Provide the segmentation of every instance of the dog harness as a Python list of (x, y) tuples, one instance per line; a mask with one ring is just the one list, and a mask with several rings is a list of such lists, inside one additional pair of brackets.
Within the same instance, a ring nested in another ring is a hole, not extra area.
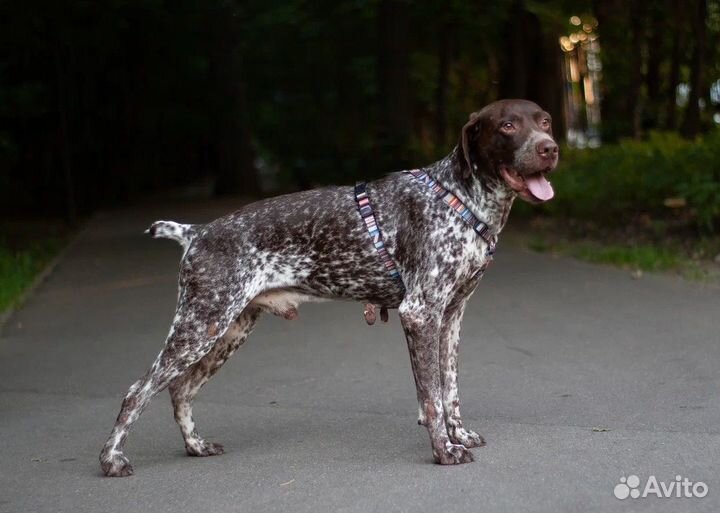
[(488, 225), (484, 222), (478, 219), (464, 203), (454, 194), (443, 187), (428, 174), (418, 169), (403, 171), (409, 174), (430, 188), (437, 198), (442, 200), (458, 213), (463, 220), (472, 227), (475, 232), (480, 236), (487, 245), (486, 256), (492, 259), (496, 246), (495, 238), (491, 233)]
[[(496, 237), (492, 235), (489, 226), (484, 222), (478, 219), (464, 203), (455, 195), (443, 187), (429, 175), (423, 171), (417, 169), (402, 171), (409, 174), (432, 190), (436, 198), (440, 199), (457, 212), (464, 222), (471, 226), (487, 245), (486, 254), (487, 259), (484, 265), (478, 270), (479, 277), (483, 276), (494, 255), (496, 243)], [(374, 245), (389, 275), (404, 290), (404, 285), (396, 264), (387, 250), (367, 192), (367, 183), (358, 181), (355, 186), (354, 193), (360, 214), (365, 224)]]
[(385, 247), (383, 238), (373, 211), (367, 191), (367, 184), (364, 182), (357, 182), (355, 186), (355, 197), (358, 207), (361, 216), (371, 237), (373, 243), (390, 277), (397, 282), (404, 291), (404, 285), (400, 276), (397, 266)]

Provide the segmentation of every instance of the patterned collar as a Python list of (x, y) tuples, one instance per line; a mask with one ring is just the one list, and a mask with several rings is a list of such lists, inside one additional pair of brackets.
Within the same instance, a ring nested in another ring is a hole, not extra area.
[(455, 195), (446, 189), (424, 171), (417, 169), (403, 171), (411, 175), (422, 183), (429, 187), (436, 196), (447, 204), (460, 215), (463, 220), (472, 227), (475, 232), (480, 236), (487, 245), (487, 256), (491, 257), (494, 253), (497, 237), (491, 233), (489, 226), (484, 222), (477, 218), (463, 202)]

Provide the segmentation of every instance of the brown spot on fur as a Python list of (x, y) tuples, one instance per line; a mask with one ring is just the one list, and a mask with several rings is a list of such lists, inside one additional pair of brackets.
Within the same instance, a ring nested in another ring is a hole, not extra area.
[(294, 308), (290, 308), (282, 313), (282, 317), (288, 320), (294, 320), (298, 318), (299, 316), (298, 310)]
[(216, 322), (215, 322), (208, 326), (207, 335), (210, 337), (214, 337), (217, 335), (218, 331), (218, 327)]
[(425, 413), (428, 425), (432, 425), (433, 421), (437, 418), (438, 414), (438, 413), (433, 405), (427, 405), (425, 409)]
[(123, 402), (123, 409), (133, 409), (136, 407), (137, 401), (135, 397), (131, 396), (126, 398)]

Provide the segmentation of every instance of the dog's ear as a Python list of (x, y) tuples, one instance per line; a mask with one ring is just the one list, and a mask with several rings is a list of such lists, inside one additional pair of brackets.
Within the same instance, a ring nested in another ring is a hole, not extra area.
[(474, 158), (474, 150), (473, 146), (476, 142), (480, 130), (481, 120), (480, 112), (470, 113), (469, 121), (463, 127), (461, 133), (459, 148), (461, 153), (460, 163), (462, 171), (463, 178), (469, 178), (473, 172)]

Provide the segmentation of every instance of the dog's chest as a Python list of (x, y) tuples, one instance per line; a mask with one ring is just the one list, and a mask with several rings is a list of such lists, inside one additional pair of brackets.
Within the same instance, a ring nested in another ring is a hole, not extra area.
[(435, 250), (436, 258), (426, 262), (423, 269), (431, 279), (442, 277), (452, 282), (461, 283), (476, 276), (492, 259), (488, 252), (488, 244), (467, 224), (458, 217), (450, 217), (439, 223), (429, 232), (428, 243)]

